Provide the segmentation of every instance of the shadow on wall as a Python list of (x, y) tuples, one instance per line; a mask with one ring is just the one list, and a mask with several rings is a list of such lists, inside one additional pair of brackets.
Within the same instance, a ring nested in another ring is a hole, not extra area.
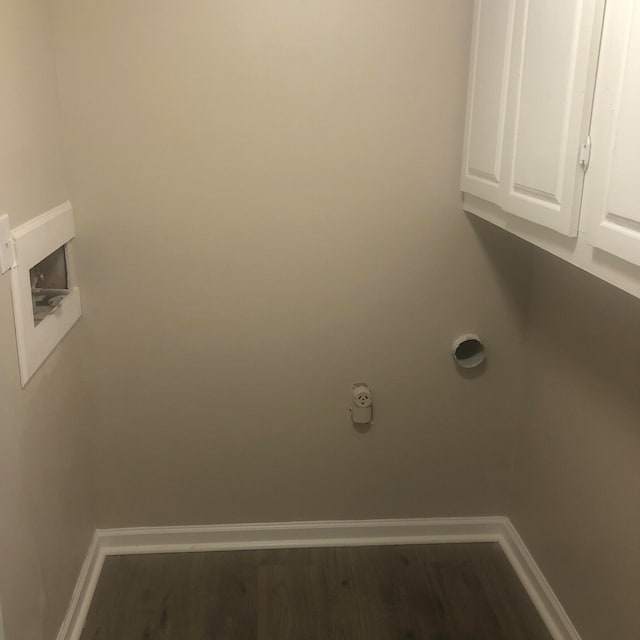
[(531, 337), (562, 358), (582, 370), (586, 371), (619, 398), (640, 408), (640, 395), (637, 390), (640, 377), (640, 341), (637, 336), (640, 323), (640, 300), (577, 268), (545, 252), (537, 251), (534, 262), (534, 286), (532, 290), (530, 325)]
[(638, 473), (640, 457), (640, 343), (638, 339), (640, 300), (541, 250), (534, 253), (533, 283), (526, 333), (526, 404), (512, 482), (513, 493), (509, 514), (584, 640), (600, 638), (639, 638), (640, 614), (637, 605), (640, 595), (640, 555), (637, 543), (640, 526), (640, 477)]
[(521, 321), (525, 321), (528, 314), (530, 296), (523, 295), (523, 284), (526, 289), (530, 288), (532, 272), (534, 248), (527, 242), (471, 214), (466, 213), (468, 221), (480, 243), (491, 267), (493, 274), (511, 303)]
[[(551, 254), (535, 247), (520, 239), (471, 214), (466, 215), (492, 267), (496, 278), (526, 325), (529, 345), (534, 341), (595, 376), (618, 394), (623, 394), (626, 400), (636, 404), (640, 402), (637, 382), (640, 377), (640, 340), (636, 339), (640, 318), (640, 300)], [(523, 296), (521, 291), (523, 280), (522, 269), (528, 269), (527, 282), (531, 282), (531, 296)], [(529, 259), (521, 259), (524, 253)]]

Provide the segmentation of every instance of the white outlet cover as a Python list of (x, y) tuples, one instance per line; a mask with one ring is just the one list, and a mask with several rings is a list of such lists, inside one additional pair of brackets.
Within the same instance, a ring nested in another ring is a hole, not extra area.
[(356, 407), (366, 408), (372, 406), (372, 393), (370, 387), (365, 383), (357, 383), (353, 385), (352, 390), (353, 402)]

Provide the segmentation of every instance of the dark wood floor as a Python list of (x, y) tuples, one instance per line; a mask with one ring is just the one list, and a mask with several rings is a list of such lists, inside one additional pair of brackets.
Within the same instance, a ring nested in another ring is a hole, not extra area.
[(550, 640), (549, 634), (498, 545), (494, 544), (442, 545), (243, 551), (107, 557), (81, 640)]

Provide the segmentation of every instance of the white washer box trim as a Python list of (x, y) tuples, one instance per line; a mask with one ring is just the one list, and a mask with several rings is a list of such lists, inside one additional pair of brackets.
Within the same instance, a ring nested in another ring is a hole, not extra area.
[(11, 230), (16, 256), (16, 264), (11, 270), (11, 283), (17, 344), (19, 360), (21, 383), (24, 387), (37, 370), (81, 316), (80, 291), (74, 284), (73, 268), (67, 252), (67, 268), (70, 292), (56, 310), (35, 326), (33, 316), (30, 274), (30, 269), (59, 248), (67, 245), (75, 236), (73, 210), (70, 203), (67, 202)]

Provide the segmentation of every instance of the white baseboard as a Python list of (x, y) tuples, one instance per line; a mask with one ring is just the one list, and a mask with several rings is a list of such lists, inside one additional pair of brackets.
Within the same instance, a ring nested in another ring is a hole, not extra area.
[(161, 527), (97, 530), (82, 568), (69, 610), (56, 640), (79, 640), (105, 557), (111, 555), (287, 548), (413, 544), (492, 542), (499, 543), (549, 630), (554, 640), (580, 640), (579, 636), (550, 586), (508, 518), (504, 517), (472, 517), (459, 518), (302, 522), (174, 527)]
[(170, 527), (98, 530), (101, 546), (108, 555), (120, 555), (136, 553), (163, 553), (272, 548), (327, 547), (403, 544), (420, 544), (450, 542), (473, 542), (496, 541), (502, 522), (502, 518), (446, 518), (440, 519), (373, 520), (363, 521), (335, 521), (247, 524), (210, 526)]
[(511, 564), (554, 640), (581, 640), (578, 633), (560, 602), (517, 531), (509, 519), (505, 517), (503, 534), (499, 542), (504, 553)]
[(57, 640), (79, 640), (103, 565), (105, 554), (101, 547), (99, 531), (96, 531), (93, 536), (85, 559), (81, 568), (71, 599), (70, 605), (57, 636)]

